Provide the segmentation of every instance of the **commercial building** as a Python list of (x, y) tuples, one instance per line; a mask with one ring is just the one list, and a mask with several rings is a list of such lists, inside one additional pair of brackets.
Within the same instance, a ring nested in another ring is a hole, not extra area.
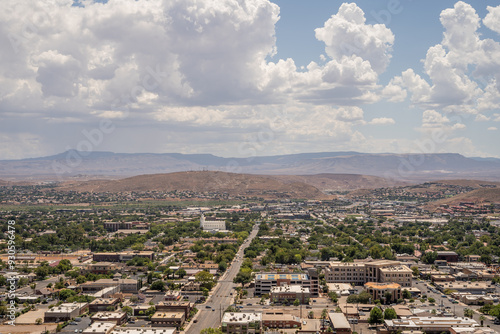
[(457, 253), (453, 251), (437, 251), (437, 260), (444, 260), (448, 262), (457, 262), (459, 261), (459, 257)]
[(288, 313), (278, 312), (267, 312), (262, 315), (262, 324), (263, 328), (301, 328), (301, 321), (299, 317), (293, 315)]
[(307, 274), (303, 273), (273, 273), (257, 274), (255, 278), (255, 295), (259, 296), (265, 294), (270, 294), (273, 287), (288, 286), (298, 285), (304, 288), (308, 288), (311, 297), (317, 297), (319, 294), (319, 277), (316, 268), (309, 268)]
[(113, 323), (117, 325), (120, 325), (126, 322), (128, 317), (126, 312), (98, 312), (91, 316), (91, 320), (94, 322), (109, 322)]
[(382, 301), (383, 300), (385, 301), (389, 293), (391, 296), (391, 301), (393, 302), (398, 300), (402, 298), (401, 287), (398, 283), (387, 283), (368, 282), (364, 286), (368, 293), (372, 295), (372, 301), (378, 300)]
[(136, 257), (149, 259), (150, 261), (154, 261), (154, 251), (129, 251), (127, 252), (120, 252), (98, 253), (93, 253), (93, 261), (100, 262), (125, 262), (130, 260)]
[(88, 311), (88, 303), (78, 303), (64, 303), (58, 306), (53, 307), (53, 308), (46, 311), (44, 315), (44, 322), (48, 323), (49, 322), (54, 322), (67, 321), (79, 316), (83, 314)]
[(485, 282), (473, 282), (469, 283), (465, 282), (438, 282), (434, 284), (436, 285), (437, 289), (443, 292), (448, 289), (450, 290), (454, 290), (457, 292), (467, 292), (473, 294), (490, 294), (495, 292), (495, 286), (489, 283)]
[(115, 232), (119, 230), (148, 230), (150, 226), (150, 223), (146, 222), (104, 222), (104, 228), (109, 231), (111, 232)]
[(356, 292), (356, 290), (351, 284), (345, 283), (327, 283), (328, 291), (337, 293), (338, 296), (347, 296)]
[(129, 327), (123, 328), (117, 327), (109, 334), (175, 334), (177, 329), (173, 328), (156, 328), (134, 327)]
[(329, 314), (328, 314), (332, 328), (334, 329), (334, 333), (341, 334), (351, 334), (352, 332), (351, 327), (346, 317), (343, 313), (329, 312)]
[(100, 262), (93, 264), (89, 264), (83, 267), (82, 270), (83, 274), (84, 273), (105, 274), (112, 273), (123, 270), (124, 264), (115, 263), (111, 262)]
[(271, 300), (275, 301), (282, 302), (286, 301), (291, 303), (295, 301), (295, 300), (299, 300), (303, 305), (310, 297), (310, 293), (309, 288), (305, 288), (301, 286), (297, 285), (292, 285), (290, 286), (286, 285), (281, 286), (276, 286), (271, 288), (270, 296)]
[(79, 288), (83, 293), (94, 293), (106, 288), (111, 287), (118, 286), (120, 291), (126, 293), (137, 293), (142, 286), (142, 282), (140, 280), (130, 279), (126, 279), (114, 278), (112, 279), (100, 279), (94, 282), (87, 282), (80, 285)]
[(182, 327), (185, 321), (185, 312), (171, 312), (157, 311), (151, 318), (151, 325), (154, 327), (173, 327), (177, 328)]
[(453, 317), (411, 317), (407, 318), (388, 320), (384, 320), (385, 326), (388, 331), (393, 332), (403, 331), (407, 330), (412, 331), (421, 331), (427, 333), (435, 333), (450, 332), (452, 328), (460, 327), (461, 328), (472, 328), (479, 327), (479, 324), (474, 320), (469, 318)]
[(261, 333), (262, 325), (262, 313), (240, 313), (226, 312), (223, 317), (221, 327), (223, 332), (228, 334), (239, 333)]
[(341, 262), (331, 262), (329, 266), (325, 270), (325, 278), (327, 283), (353, 283), (356, 285), (362, 285), (368, 282), (381, 282), (379, 283), (392, 282), (397, 283), (404, 287), (410, 287), (412, 283), (412, 270), (405, 265), (401, 265), (398, 261), (381, 260), (379, 261), (347, 263)]
[(187, 301), (169, 301), (167, 302), (160, 302), (155, 305), (157, 311), (168, 312), (183, 312), (185, 315), (185, 319), (189, 318), (190, 313), (193, 308), (193, 304)]
[(89, 304), (89, 312), (92, 313), (103, 311), (112, 311), (116, 310), (119, 306), (120, 301), (119, 298), (98, 298), (94, 300)]
[(201, 214), (200, 223), (200, 227), (205, 231), (222, 231), (226, 230), (226, 224), (224, 220), (206, 220), (205, 216)]
[(116, 324), (109, 322), (95, 322), (90, 325), (90, 326), (83, 330), (82, 334), (110, 334), (112, 330), (116, 327)]

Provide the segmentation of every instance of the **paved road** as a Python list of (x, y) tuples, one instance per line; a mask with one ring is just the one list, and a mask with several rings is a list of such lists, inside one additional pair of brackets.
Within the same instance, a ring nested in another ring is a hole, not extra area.
[[(437, 309), (442, 309), (443, 307), (447, 307), (448, 312), (454, 314), (455, 316), (462, 317), (464, 316), (464, 309), (469, 308), (477, 311), (473, 318), (475, 320), (480, 324), (479, 318), (482, 314), (478, 311), (479, 307), (477, 306), (468, 306), (462, 303), (454, 304), (450, 301), (449, 297), (443, 298), (441, 292), (436, 293), (430, 290), (431, 286), (428, 282), (420, 281), (416, 284), (414, 279), (414, 286), (415, 286), (422, 290), (422, 294), (427, 294), (428, 297), (433, 297), (436, 301), (436, 306), (431, 307)], [(493, 321), (494, 317), (486, 316), (486, 320), (484, 320), (484, 326), (489, 326), (498, 332), (500, 332), (500, 325), (496, 325)]]
[(215, 328), (220, 326), (224, 310), (232, 304), (233, 298), (230, 294), (233, 290), (234, 285), (233, 279), (239, 271), (242, 261), (244, 251), (255, 237), (258, 231), (258, 225), (254, 225), (254, 228), (247, 239), (240, 248), (233, 262), (214, 289), (206, 304), (198, 306), (199, 312), (196, 317), (198, 323), (192, 323), (185, 333), (196, 334), (200, 333), (202, 329), (210, 327)]

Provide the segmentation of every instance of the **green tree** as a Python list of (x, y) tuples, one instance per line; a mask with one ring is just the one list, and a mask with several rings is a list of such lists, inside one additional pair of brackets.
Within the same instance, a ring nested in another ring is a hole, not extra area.
[(299, 299), (295, 299), (293, 303), (294, 306), (299, 306), (300, 304), (300, 300)]
[(427, 264), (433, 264), (437, 258), (437, 252), (427, 252), (422, 256), (421, 261)]
[(223, 334), (222, 330), (221, 330), (217, 328), (206, 328), (201, 330), (200, 334)]
[(467, 317), (472, 319), (474, 315), (474, 311), (471, 309), (465, 308), (464, 311), (464, 317)]
[(410, 299), (411, 297), (411, 293), (406, 289), (404, 289), (402, 293), (403, 298), (406, 299)]
[(162, 280), (157, 280), (150, 285), (150, 289), (152, 290), (165, 291), (165, 282)]
[(383, 314), (382, 310), (378, 307), (373, 307), (370, 313), (369, 319), (368, 320), (370, 324), (375, 324), (382, 323), (383, 318)]
[(392, 308), (388, 308), (384, 310), (384, 312), (383, 316), (385, 320), (389, 320), (396, 319), (397, 317), (396, 311)]
[(392, 300), (393, 295), (392, 294), (391, 292), (387, 291), (384, 295), (385, 302), (386, 304), (390, 304)]
[(59, 299), (63, 300), (64, 301), (70, 297), (71, 297), (77, 294), (73, 291), (68, 289), (61, 289), (63, 290), (59, 291)]
[(129, 306), (123, 306), (121, 310), (126, 313), (127, 313), (128, 316), (132, 316), (133, 314), (133, 309)]
[(178, 277), (183, 278), (187, 273), (184, 269), (180, 268), (181, 269), (178, 269), (175, 273)]

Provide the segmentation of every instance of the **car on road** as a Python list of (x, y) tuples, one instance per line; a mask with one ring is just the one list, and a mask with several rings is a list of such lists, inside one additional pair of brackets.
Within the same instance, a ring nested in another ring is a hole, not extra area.
[(205, 308), (210, 309), (212, 307), (210, 305), (206, 305)]
[(494, 324), (498, 324), (496, 325), (500, 324), (500, 319), (499, 318), (495, 318), (494, 323)]
[(252, 303), (247, 303), (247, 306), (252, 306)]
[(308, 305), (307, 304), (306, 309), (312, 309), (312, 306)]

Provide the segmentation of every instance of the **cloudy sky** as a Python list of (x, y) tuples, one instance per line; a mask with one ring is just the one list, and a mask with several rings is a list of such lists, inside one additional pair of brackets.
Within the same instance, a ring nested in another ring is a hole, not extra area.
[(455, 152), (470, 156), (500, 156), (500, 5), (482, 1), (389, 0), (345, 2), (330, 0), (135, 0), (84, 1), (62, 0), (4, 0), (0, 17), (0, 159), (15, 159), (55, 154), (71, 149), (90, 151), (210, 153), (227, 157), (330, 151), (389, 152)]

